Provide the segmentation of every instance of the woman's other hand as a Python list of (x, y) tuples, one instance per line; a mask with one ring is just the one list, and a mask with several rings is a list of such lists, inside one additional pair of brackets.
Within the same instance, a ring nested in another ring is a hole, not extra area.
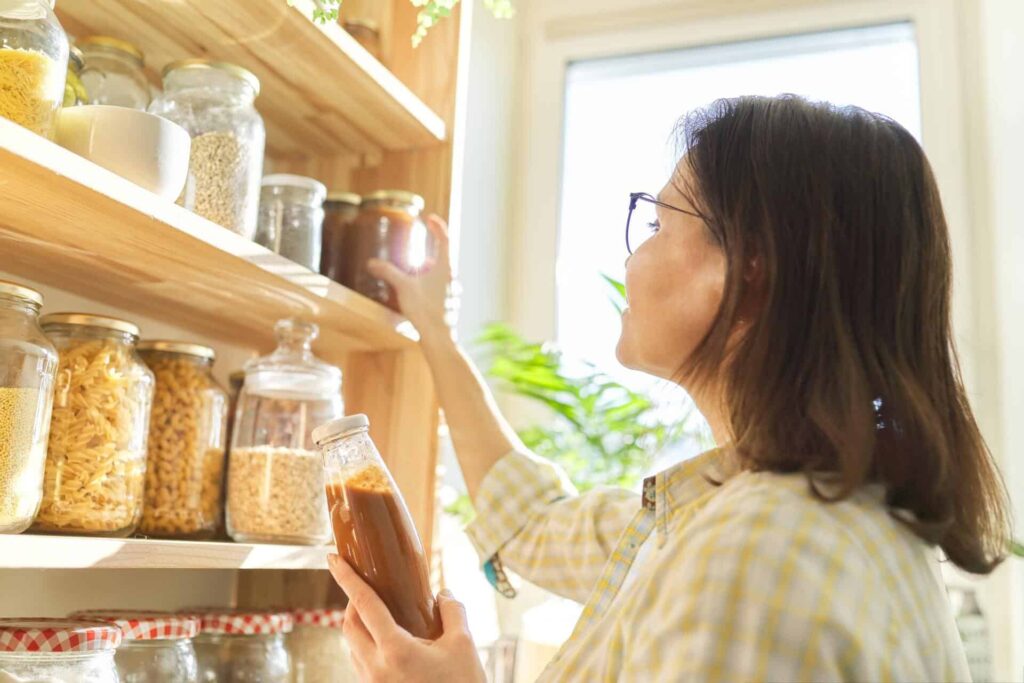
[(468, 627), (464, 606), (444, 591), (437, 597), (444, 633), (436, 642), (416, 638), (396, 624), (386, 606), (370, 586), (364, 582), (348, 564), (332, 553), (329, 557), (330, 572), (349, 598), (344, 625), (344, 633), (352, 654), (353, 662), (361, 681), (373, 683), (395, 682), (410, 683), (484, 683), (486, 678)]

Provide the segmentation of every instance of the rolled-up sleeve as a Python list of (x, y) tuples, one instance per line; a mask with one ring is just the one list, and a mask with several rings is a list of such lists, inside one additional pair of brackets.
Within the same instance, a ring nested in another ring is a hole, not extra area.
[(468, 532), (486, 567), (504, 564), (528, 580), (552, 592), (581, 602), (585, 600), (597, 582), (617, 540), (641, 508), (641, 494), (622, 489), (596, 489), (579, 496), (562, 470), (550, 462), (529, 453), (512, 452), (493, 466), (484, 479), (474, 501), (477, 515)]

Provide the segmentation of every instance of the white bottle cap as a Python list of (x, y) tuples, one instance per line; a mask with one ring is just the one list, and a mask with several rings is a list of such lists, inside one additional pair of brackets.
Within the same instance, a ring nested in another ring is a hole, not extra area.
[(352, 433), (369, 428), (369, 422), (368, 417), (364, 414), (356, 414), (354, 415), (338, 418), (314, 428), (312, 432), (312, 438), (316, 445), (321, 446), (327, 442), (345, 434)]

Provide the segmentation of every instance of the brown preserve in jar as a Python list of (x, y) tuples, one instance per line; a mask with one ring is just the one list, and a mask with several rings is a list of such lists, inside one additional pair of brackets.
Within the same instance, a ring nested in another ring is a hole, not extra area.
[(324, 203), (324, 220), (323, 225), (320, 272), (338, 283), (343, 283), (343, 271), (345, 263), (345, 254), (344, 239), (359, 213), (360, 206), (362, 199), (360, 195), (348, 192), (333, 191), (328, 194)]

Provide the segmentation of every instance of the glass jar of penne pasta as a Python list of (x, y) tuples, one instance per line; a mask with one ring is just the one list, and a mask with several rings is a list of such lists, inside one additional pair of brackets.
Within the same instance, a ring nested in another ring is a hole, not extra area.
[(33, 528), (45, 532), (127, 536), (134, 531), (142, 514), (148, 426), (154, 387), (154, 376), (134, 351), (140, 330), (134, 324), (113, 318), (73, 313), (43, 315), (40, 323), (59, 354), (45, 474), (43, 500)]

